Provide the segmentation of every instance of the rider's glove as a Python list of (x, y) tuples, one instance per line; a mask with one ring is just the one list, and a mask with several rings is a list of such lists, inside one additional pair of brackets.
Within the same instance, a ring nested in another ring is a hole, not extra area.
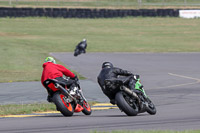
[(76, 74), (74, 78), (70, 78), (73, 79), (75, 83), (78, 83), (79, 79), (78, 78)]

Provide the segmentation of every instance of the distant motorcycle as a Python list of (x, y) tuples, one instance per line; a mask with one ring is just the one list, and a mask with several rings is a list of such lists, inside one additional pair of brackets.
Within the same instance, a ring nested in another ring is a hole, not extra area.
[(61, 112), (64, 116), (71, 116), (75, 113), (73, 112), (82, 112), (86, 115), (90, 115), (92, 111), (91, 108), (86, 99), (83, 95), (82, 91), (80, 87), (79, 81), (77, 81), (68, 88), (65, 85), (65, 84), (55, 79), (47, 79), (44, 84), (50, 96), (51, 94), (52, 98), (52, 102), (56, 105), (57, 110)]
[(116, 86), (115, 92), (115, 101), (120, 110), (122, 111), (129, 116), (135, 116), (139, 113), (147, 112), (152, 115), (154, 115), (156, 114), (156, 110), (155, 106), (148, 96), (146, 94), (142, 84), (140, 82), (139, 75), (138, 77), (135, 85), (135, 89), (139, 92), (137, 93), (127, 87), (126, 85), (129, 80), (131, 77), (131, 76), (129, 77), (122, 81), (123, 80), (106, 80), (105, 83), (106, 86), (110, 85), (115, 84), (114, 86)]
[(86, 39), (82, 39), (84, 40), (80, 42), (76, 47), (74, 51), (74, 56), (77, 56), (83, 53), (86, 53), (87, 44)]

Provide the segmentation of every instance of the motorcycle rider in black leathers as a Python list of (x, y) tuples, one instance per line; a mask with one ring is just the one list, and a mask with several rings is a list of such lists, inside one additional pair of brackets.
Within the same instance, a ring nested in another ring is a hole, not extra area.
[(115, 90), (111, 88), (115, 88), (115, 86), (110, 87), (108, 88), (106, 84), (105, 86), (105, 80), (110, 79), (124, 79), (119, 77), (119, 76), (123, 76), (128, 77), (126, 76), (130, 76), (133, 78), (130, 78), (127, 86), (128, 86), (131, 88), (129, 89), (136, 90), (134, 89), (136, 81), (134, 79), (135, 76), (129, 71), (114, 67), (112, 63), (108, 62), (104, 62), (102, 65), (102, 69), (100, 73), (97, 78), (99, 84), (104, 94), (110, 99), (110, 103), (113, 104), (115, 104)]
[(86, 39), (82, 39), (84, 40), (80, 42), (77, 46), (78, 49), (81, 49), (79, 50), (84, 52), (82, 53), (86, 53), (87, 44)]
[[(74, 56), (77, 56), (82, 53), (86, 53), (87, 43), (86, 39), (82, 39), (84, 40), (82, 41), (77, 45), (75, 49)], [(78, 51), (78, 52), (77, 53), (77, 51)]]

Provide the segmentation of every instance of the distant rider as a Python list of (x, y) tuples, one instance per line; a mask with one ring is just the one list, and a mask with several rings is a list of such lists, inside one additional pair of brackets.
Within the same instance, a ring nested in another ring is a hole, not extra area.
[(121, 78), (118, 76), (123, 76), (128, 77), (126, 76), (131, 76), (134, 78), (130, 78), (129, 82), (128, 83), (128, 87), (129, 85), (130, 89), (134, 90), (135, 84), (134, 75), (129, 71), (114, 67), (112, 63), (108, 62), (104, 62), (102, 65), (102, 69), (100, 73), (97, 78), (99, 84), (104, 94), (110, 99), (110, 103), (115, 104), (115, 94), (113, 89), (110, 88), (115, 88), (115, 86), (113, 86), (109, 88), (105, 86), (105, 80), (108, 79), (117, 79), (121, 80), (125, 78)]
[(76, 47), (74, 52), (74, 56), (77, 56), (82, 53), (86, 53), (87, 43), (86, 39), (83, 39)]
[(77, 46), (78, 49), (84, 53), (86, 53), (87, 44), (86, 39), (82, 39), (84, 40), (80, 42)]
[[(43, 65), (43, 70), (41, 78), (41, 83), (43, 84), (44, 88), (45, 86), (44, 82), (48, 79), (55, 79), (62, 82), (67, 86), (69, 86), (74, 83), (74, 80), (78, 80), (77, 76), (69, 70), (63, 66), (59, 64), (56, 64), (56, 62), (54, 58), (52, 57), (48, 57), (45, 59), (45, 63)], [(47, 100), (50, 102), (51, 97), (52, 96), (48, 95)], [(66, 79), (65, 76), (72, 78), (70, 79)]]

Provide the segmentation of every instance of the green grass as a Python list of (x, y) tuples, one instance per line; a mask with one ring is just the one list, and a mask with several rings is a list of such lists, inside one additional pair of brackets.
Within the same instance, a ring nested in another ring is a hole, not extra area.
[[(10, 115), (25, 114), (31, 114), (37, 112), (55, 111), (57, 111), (56, 108), (55, 104), (51, 103), (32, 103), (30, 104), (14, 104), (0, 105), (0, 116)], [(98, 102), (93, 101), (89, 101), (89, 103), (92, 107), (92, 105)]]
[(191, 130), (179, 131), (165, 130), (160, 131), (162, 130), (142, 130), (130, 131), (124, 130), (122, 131), (113, 131), (109, 132), (105, 131), (106, 132), (102, 131), (104, 132), (98, 131), (93, 131), (89, 133), (200, 133), (200, 130)]
[(10, 115), (23, 114), (30, 114), (36, 112), (54, 111), (56, 111), (56, 106), (54, 104), (40, 103), (37, 103), (33, 104), (12, 104), (4, 105), (0, 105), (0, 116)]
[(166, 18), (144, 18), (140, 17), (136, 18), (129, 17), (131, 18), (93, 19), (65, 19), (59, 18), (55, 19), (51, 18), (0, 18), (0, 53), (1, 57), (0, 70), (1, 75), (0, 78), (0, 82), (29, 81), (39, 81), (41, 76), (44, 59), (48, 56), (50, 52), (73, 52), (76, 45), (84, 38), (88, 39), (88, 45), (87, 52), (200, 52), (200, 26), (199, 28), (200, 23), (199, 19)]
[(183, 6), (185, 7), (187, 6), (192, 7), (196, 7), (200, 6), (200, 4), (199, 0), (142, 0), (142, 3), (139, 3), (138, 0), (64, 0), (66, 1), (60, 0), (36, 0), (19, 0), (13, 1), (7, 0), (9, 1), (1, 0), (0, 1), (0, 5), (2, 6), (21, 7), (19, 6), (32, 7), (48, 7), (77, 7), (98, 8), (153, 8), (151, 7), (157, 8), (161, 8), (171, 6), (173, 6), (173, 8), (179, 8)]

